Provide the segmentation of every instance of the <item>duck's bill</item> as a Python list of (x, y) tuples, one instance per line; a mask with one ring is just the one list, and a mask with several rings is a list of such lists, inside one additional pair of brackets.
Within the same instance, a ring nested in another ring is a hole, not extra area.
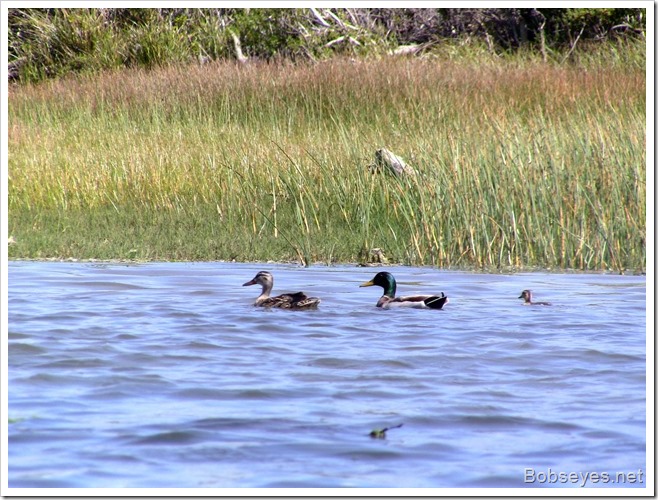
[(253, 279), (243, 284), (242, 286), (246, 286), (255, 285), (256, 283), (255, 279)]
[(370, 281), (363, 283), (360, 285), (358, 286), (363, 287), (373, 286), (375, 285), (373, 281), (374, 280), (370, 280)]

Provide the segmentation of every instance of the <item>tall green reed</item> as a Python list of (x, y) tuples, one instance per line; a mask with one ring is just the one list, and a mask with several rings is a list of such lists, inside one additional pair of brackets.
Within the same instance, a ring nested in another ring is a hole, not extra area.
[[(587, 71), (543, 64), (506, 62), (484, 67), (450, 61), (393, 59), (377, 61), (332, 61), (312, 66), (256, 64), (244, 67), (228, 64), (109, 73), (98, 79), (79, 78), (10, 90), (10, 229), (19, 243), (11, 247), (12, 256), (98, 257), (135, 251), (138, 258), (212, 259), (326, 261), (355, 261), (377, 246), (394, 262), (455, 267), (515, 268), (532, 266), (588, 269), (643, 268), (645, 260), (644, 73), (601, 66)], [(399, 153), (419, 172), (416, 177), (400, 178), (370, 173), (367, 167), (379, 146)], [(100, 233), (104, 245), (80, 239), (79, 232)], [(35, 226), (51, 235), (38, 249)], [(144, 223), (144, 218), (157, 213), (158, 231)], [(53, 229), (39, 220), (74, 228), (68, 231)]]

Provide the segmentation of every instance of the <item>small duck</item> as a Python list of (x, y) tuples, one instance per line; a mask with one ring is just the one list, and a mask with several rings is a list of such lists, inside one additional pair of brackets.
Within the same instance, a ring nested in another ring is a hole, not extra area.
[(552, 304), (548, 302), (533, 302), (532, 299), (532, 291), (527, 289), (522, 291), (520, 296), (517, 298), (521, 299), (525, 299), (523, 305), (536, 305), (549, 306)]
[(417, 295), (396, 297), (396, 281), (392, 274), (385, 272), (378, 272), (373, 279), (360, 285), (360, 287), (375, 286), (379, 286), (384, 289), (384, 293), (375, 306), (385, 309), (401, 307), (405, 307), (427, 309), (441, 309), (448, 302), (448, 298), (442, 291), (441, 295)]
[(273, 287), (273, 277), (271, 273), (267, 271), (259, 271), (253, 279), (243, 284), (242, 286), (249, 286), (259, 284), (262, 286), (262, 292), (256, 300), (254, 306), (273, 308), (292, 309), (316, 309), (321, 299), (314, 297), (307, 297), (303, 292), (299, 292), (270, 297), (270, 293)]

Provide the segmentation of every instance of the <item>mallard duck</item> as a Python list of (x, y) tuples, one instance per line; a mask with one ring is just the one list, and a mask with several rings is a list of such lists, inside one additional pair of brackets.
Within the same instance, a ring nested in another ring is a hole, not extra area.
[(418, 295), (395, 297), (396, 289), (396, 281), (392, 274), (385, 272), (378, 272), (373, 279), (360, 285), (360, 287), (375, 286), (379, 286), (384, 289), (384, 293), (375, 306), (385, 309), (396, 307), (406, 307), (428, 309), (441, 309), (448, 302), (448, 298), (442, 291), (441, 295)]
[(523, 305), (536, 305), (549, 306), (552, 304), (548, 302), (533, 302), (532, 299), (532, 291), (527, 289), (522, 291), (520, 296), (517, 298), (521, 299), (525, 299)]
[(314, 297), (307, 297), (303, 292), (299, 292), (270, 297), (270, 293), (273, 287), (273, 277), (271, 273), (267, 271), (259, 271), (253, 279), (243, 284), (243, 286), (249, 286), (259, 284), (262, 286), (262, 292), (256, 300), (253, 306), (258, 306), (271, 308), (294, 309), (313, 309), (317, 307), (321, 299)]

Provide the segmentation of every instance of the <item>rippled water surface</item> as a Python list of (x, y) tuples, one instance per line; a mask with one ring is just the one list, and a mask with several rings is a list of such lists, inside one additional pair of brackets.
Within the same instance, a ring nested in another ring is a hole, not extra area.
[[(617, 473), (628, 474), (626, 486), (645, 487), (645, 388), (646, 284), (644, 276), (573, 274), (480, 274), (405, 267), (386, 268), (398, 279), (398, 294), (445, 292), (451, 301), (443, 310), (381, 310), (374, 307), (382, 289), (357, 287), (381, 269), (375, 268), (207, 263), (153, 263), (137, 265), (11, 261), (9, 265), (8, 337), (9, 359), (9, 487), (27, 487), (255, 487), (581, 487), (572, 474), (599, 473), (599, 481), (585, 486), (619, 486)], [(251, 305), (259, 290), (240, 286), (263, 268), (275, 276), (275, 293), (302, 290), (323, 300), (317, 311), (262, 310)], [(532, 288), (537, 300), (551, 300), (553, 307), (523, 307), (517, 297), (523, 288)], [(382, 439), (369, 438), (370, 431), (400, 424)]]

